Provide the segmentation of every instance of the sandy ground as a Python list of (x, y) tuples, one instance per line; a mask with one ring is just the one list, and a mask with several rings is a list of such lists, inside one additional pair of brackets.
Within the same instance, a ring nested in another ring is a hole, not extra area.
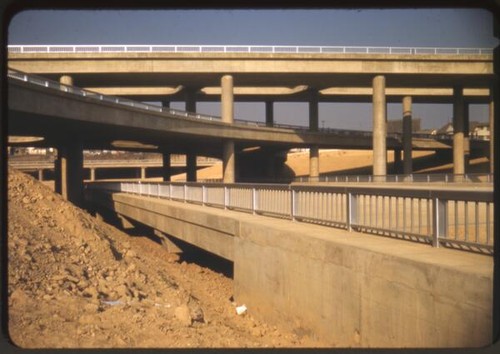
[(11, 339), (16, 345), (26, 348), (43, 348), (178, 347), (298, 347), (323, 345), (313, 340), (260, 322), (253, 318), (250, 309), (243, 315), (237, 315), (235, 308), (241, 305), (232, 298), (232, 279), (224, 274), (182, 259), (178, 255), (169, 253), (159, 244), (146, 237), (128, 235), (68, 203), (44, 185), (24, 174), (10, 169), (8, 180), (8, 245), (9, 267), (8, 271), (9, 331)]

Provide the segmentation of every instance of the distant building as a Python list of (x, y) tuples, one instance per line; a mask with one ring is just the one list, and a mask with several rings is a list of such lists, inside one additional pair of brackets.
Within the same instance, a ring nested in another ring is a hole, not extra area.
[[(469, 124), (469, 136), (479, 139), (485, 140), (489, 140), (490, 136), (489, 124), (475, 121), (471, 121)], [(436, 130), (438, 135), (453, 135), (454, 131), (453, 125), (452, 123), (448, 123)]]

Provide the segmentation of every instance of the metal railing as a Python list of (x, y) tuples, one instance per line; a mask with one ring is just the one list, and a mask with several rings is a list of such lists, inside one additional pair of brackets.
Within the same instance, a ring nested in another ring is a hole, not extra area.
[(279, 45), (275, 46), (263, 45), (8, 45), (8, 51), (12, 53), (284, 53), (295, 54), (293, 53), (342, 54), (371, 54), (424, 55), (470, 55), (493, 54), (493, 48), (456, 48), (434, 47), (398, 47), (376, 46), (285, 46)]
[(469, 173), (465, 174), (419, 174), (375, 176), (371, 175), (343, 175), (321, 176), (313, 179), (308, 176), (302, 176), (294, 178), (294, 182), (333, 182), (337, 183), (350, 182), (363, 182), (370, 183), (374, 182), (409, 183), (456, 183), (454, 182), (463, 183), (483, 183), (492, 184), (494, 180), (494, 175), (487, 173)]
[(494, 203), (492, 190), (406, 189), (385, 187), (335, 186), (314, 186), (266, 184), (166, 183), (102, 182), (87, 184), (87, 189), (138, 194), (144, 196), (169, 199), (184, 202), (235, 210), (340, 228), (353, 231), (392, 237), (426, 243), (435, 247), (444, 246), (492, 255), (493, 251)]

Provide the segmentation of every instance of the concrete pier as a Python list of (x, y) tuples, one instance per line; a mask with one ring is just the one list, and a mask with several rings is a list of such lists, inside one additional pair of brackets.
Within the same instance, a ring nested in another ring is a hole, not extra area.
[(191, 87), (185, 89), (185, 110), (188, 112), (196, 112), (196, 89)]
[(490, 144), (489, 148), (490, 148), (489, 154), (490, 168), (490, 173), (493, 174), (494, 172), (494, 145), (495, 141), (494, 128), (494, 100), (492, 95), (489, 105), (489, 117), (490, 139)]
[(403, 167), (403, 173), (407, 175), (412, 174), (413, 170), (412, 157), (412, 96), (405, 96), (402, 103), (403, 107), (403, 116), (402, 133), (404, 158)]
[(274, 102), (270, 101), (266, 101), (265, 104), (265, 116), (266, 126), (272, 127), (274, 124)]
[(162, 152), (162, 175), (163, 181), (170, 181), (171, 179), (171, 156), (169, 152)]
[[(222, 121), (226, 123), (234, 123), (234, 102), (233, 81), (233, 77), (230, 75), (224, 75), (221, 80), (221, 107)], [(224, 183), (235, 183), (235, 149), (233, 140), (224, 141), (223, 154), (223, 179)]]
[(196, 182), (197, 178), (197, 164), (196, 166), (197, 161), (197, 157), (196, 155), (192, 153), (188, 153), (186, 156), (186, 168), (187, 166), (186, 180), (189, 182)]
[(387, 162), (386, 139), (387, 132), (386, 113), (385, 82), (385, 76), (379, 75), (374, 77), (373, 82), (373, 174), (375, 178), (379, 177), (384, 180), (387, 172)]
[(67, 142), (58, 148), (60, 155), (60, 175), (61, 195), (67, 200), (78, 206), (81, 206), (83, 194), (83, 151), (81, 143), (76, 140)]
[(64, 75), (60, 77), (59, 82), (62, 84), (66, 85), (73, 86), (73, 80), (72, 76), (66, 75)]
[(319, 109), (318, 104), (319, 106), (318, 95), (318, 91), (314, 89), (310, 89), (309, 92), (310, 97), (309, 100), (309, 129), (312, 131), (318, 131), (319, 125)]
[(311, 146), (309, 150), (310, 153), (309, 158), (310, 162), (309, 169), (309, 180), (312, 182), (317, 182), (319, 179), (319, 148), (316, 146)]
[(453, 89), (453, 127), (454, 131), (453, 136), (453, 173), (456, 175), (461, 175), (465, 173), (465, 157), (464, 159), (465, 149), (464, 133), (465, 127), (465, 105), (463, 95), (463, 90), (461, 86), (455, 86)]
[(234, 141), (230, 140), (224, 143), (223, 156), (223, 183), (235, 183), (235, 156)]

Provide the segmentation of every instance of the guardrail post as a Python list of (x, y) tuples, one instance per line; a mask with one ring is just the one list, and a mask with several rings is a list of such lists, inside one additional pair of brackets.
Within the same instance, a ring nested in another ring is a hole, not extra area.
[(296, 195), (296, 191), (293, 189), (291, 189), (291, 217), (292, 221), (296, 221), (296, 211), (297, 213), (296, 204), (297, 197)]
[(255, 187), (253, 187), (252, 190), (252, 212), (255, 216), (256, 213), (257, 207), (257, 192)]
[(433, 230), (432, 247), (439, 247), (439, 238), (442, 236), (446, 236), (447, 219), (446, 204), (446, 200), (442, 200), (436, 197), (432, 199), (433, 203)]
[(352, 193), (348, 193), (347, 196), (346, 201), (347, 203), (346, 208), (347, 214), (347, 230), (351, 232), (352, 230), (353, 232), (353, 225), (356, 225), (357, 221), (357, 196)]

